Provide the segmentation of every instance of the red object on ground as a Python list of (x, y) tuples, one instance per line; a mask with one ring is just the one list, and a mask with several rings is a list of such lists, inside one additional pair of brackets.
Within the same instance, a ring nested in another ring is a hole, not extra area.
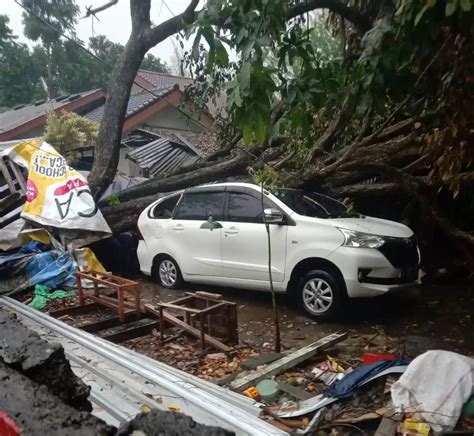
[(0, 436), (19, 436), (21, 432), (20, 429), (15, 423), (5, 412), (1, 411), (0, 412)]
[(392, 361), (396, 359), (396, 355), (394, 354), (387, 354), (369, 353), (365, 353), (363, 357), (363, 363), (366, 364), (370, 364), (379, 361), (383, 360), (387, 360)]

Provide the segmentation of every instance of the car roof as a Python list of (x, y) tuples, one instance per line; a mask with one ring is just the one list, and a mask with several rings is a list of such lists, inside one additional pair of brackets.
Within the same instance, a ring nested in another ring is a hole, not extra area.
[(213, 187), (227, 187), (229, 186), (234, 187), (238, 187), (249, 188), (257, 190), (262, 189), (258, 185), (250, 183), (238, 182), (225, 182), (221, 183), (209, 184), (200, 185), (196, 186), (196, 188)]

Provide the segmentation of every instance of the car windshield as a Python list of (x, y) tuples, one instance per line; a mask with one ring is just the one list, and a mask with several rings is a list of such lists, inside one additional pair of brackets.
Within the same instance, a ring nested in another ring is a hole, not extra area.
[(345, 218), (351, 216), (348, 212), (347, 208), (340, 202), (324, 195), (313, 192), (307, 192), (302, 190), (290, 189), (276, 189), (273, 193), (276, 197), (298, 214), (310, 217), (323, 218)]

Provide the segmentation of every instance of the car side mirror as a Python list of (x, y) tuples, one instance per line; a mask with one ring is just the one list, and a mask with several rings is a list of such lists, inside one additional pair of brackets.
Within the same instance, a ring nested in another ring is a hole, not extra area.
[(282, 212), (278, 209), (274, 208), (273, 208), (264, 209), (264, 211), (266, 224), (282, 224), (284, 221), (284, 216)]

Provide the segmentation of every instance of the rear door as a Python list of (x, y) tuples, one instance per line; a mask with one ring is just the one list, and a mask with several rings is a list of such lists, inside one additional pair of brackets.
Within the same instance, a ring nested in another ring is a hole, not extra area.
[(169, 223), (170, 227), (167, 229), (166, 244), (179, 265), (181, 270), (185, 275), (202, 276), (221, 276), (221, 265), (222, 249), (221, 244), (222, 228), (211, 228), (216, 226), (208, 226), (209, 219), (218, 223), (222, 220), (225, 197), (225, 188), (219, 187), (206, 189), (198, 188), (186, 191), (178, 205), (173, 218)]
[[(222, 253), (222, 276), (231, 278), (264, 281), (269, 281), (268, 266), (268, 252), (267, 235), (264, 223), (261, 202), (258, 192), (249, 189), (235, 190), (228, 188), (226, 214), (223, 224)], [(287, 225), (281, 225), (271, 224), (270, 228), (272, 260), (272, 277), (275, 282), (280, 282), (284, 280), (285, 269)], [(264, 208), (277, 207), (265, 197), (264, 202)]]

